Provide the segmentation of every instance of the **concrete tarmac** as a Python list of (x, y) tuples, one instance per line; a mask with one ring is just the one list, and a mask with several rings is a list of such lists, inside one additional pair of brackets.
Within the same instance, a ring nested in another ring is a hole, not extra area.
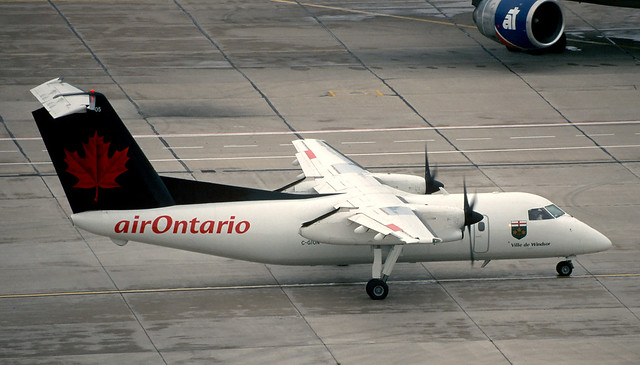
[[(535, 55), (512, 53), (480, 35), (472, 25), (470, 1), (337, 1), (303, 2), (282, 0), (0, 1), (0, 364), (120, 363), (365, 364), (376, 363), (495, 364), (537, 364), (559, 362), (590, 364), (637, 364), (640, 360), (640, 99), (640, 11), (564, 2), (569, 49), (562, 54)], [(460, 192), (465, 177), (470, 191), (524, 191), (542, 195), (609, 237), (615, 246), (607, 252), (577, 257), (572, 278), (557, 278), (554, 268), (559, 259), (493, 261), (485, 268), (465, 262), (398, 264), (390, 280), (391, 295), (383, 302), (370, 301), (363, 288), (372, 270), (368, 264), (339, 267), (292, 267), (257, 264), (131, 243), (123, 247), (73, 227), (69, 219), (70, 210), (30, 113), (40, 107), (28, 90), (59, 75), (72, 85), (105, 93), (160, 174), (276, 190), (295, 179), (293, 138), (322, 138), (371, 171), (422, 174), (424, 146), (428, 142), (431, 163), (438, 165), (438, 177), (450, 192)]]

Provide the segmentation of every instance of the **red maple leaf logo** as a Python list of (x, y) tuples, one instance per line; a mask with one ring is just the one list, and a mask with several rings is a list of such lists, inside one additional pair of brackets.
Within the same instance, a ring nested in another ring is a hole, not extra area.
[(95, 188), (96, 192), (94, 202), (98, 202), (98, 188), (113, 188), (121, 186), (114, 180), (119, 176), (128, 170), (124, 165), (128, 160), (128, 147), (121, 151), (115, 151), (111, 157), (108, 156), (108, 151), (111, 143), (105, 143), (103, 137), (99, 136), (96, 130), (95, 136), (89, 138), (88, 143), (83, 143), (84, 153), (84, 157), (80, 157), (78, 152), (72, 152), (65, 150), (65, 161), (68, 166), (66, 171), (78, 178), (78, 182), (72, 187), (77, 188)]

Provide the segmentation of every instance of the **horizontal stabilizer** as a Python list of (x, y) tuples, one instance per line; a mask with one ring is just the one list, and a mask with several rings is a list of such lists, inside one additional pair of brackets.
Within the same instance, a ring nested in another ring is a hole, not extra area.
[(32, 89), (31, 92), (44, 107), (54, 119), (73, 114), (86, 112), (89, 109), (95, 108), (95, 99), (92, 100), (93, 96), (69, 84), (62, 82), (62, 78), (58, 78), (49, 81)]
[(207, 182), (183, 179), (164, 176), (160, 176), (163, 182), (169, 191), (176, 204), (194, 204), (213, 203), (243, 201), (302, 199), (318, 197), (318, 195), (294, 194), (236, 186)]

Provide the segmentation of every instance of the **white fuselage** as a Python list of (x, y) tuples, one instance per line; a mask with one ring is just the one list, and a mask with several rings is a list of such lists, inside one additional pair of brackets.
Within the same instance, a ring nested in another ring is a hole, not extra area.
[[(83, 212), (72, 216), (73, 223), (87, 231), (112, 238), (116, 242), (134, 241), (243, 260), (265, 263), (292, 265), (310, 265), (372, 263), (372, 247), (376, 243), (363, 234), (363, 244), (355, 245), (327, 244), (310, 240), (300, 234), (301, 225), (330, 211), (345, 198), (342, 194), (312, 198), (270, 201), (255, 201), (186, 205), (132, 211), (122, 210)], [(485, 217), (482, 222), (471, 227), (473, 255), (476, 260), (564, 257), (607, 250), (612, 243), (599, 232), (567, 214), (551, 219), (529, 221), (528, 210), (553, 204), (546, 199), (535, 195), (522, 193), (477, 194), (477, 203), (474, 209)], [(433, 244), (418, 244), (406, 245), (399, 261), (412, 262), (470, 260), (469, 234), (465, 231), (463, 240)], [(427, 204), (462, 207), (463, 194), (438, 195), (410, 195), (404, 196), (412, 204)], [(340, 229), (351, 233), (354, 227), (345, 225), (336, 229), (336, 234), (341, 234)], [(514, 235), (513, 228), (521, 228), (519, 235)]]

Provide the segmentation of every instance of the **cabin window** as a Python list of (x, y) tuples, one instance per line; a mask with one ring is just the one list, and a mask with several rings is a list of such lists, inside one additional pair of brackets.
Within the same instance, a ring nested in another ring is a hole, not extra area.
[(553, 205), (550, 205), (545, 207), (548, 212), (553, 215), (554, 218), (557, 218), (565, 214), (566, 213), (556, 206), (552, 204)]
[(553, 219), (554, 217), (544, 208), (533, 208), (535, 209), (530, 209), (528, 212), (529, 220), (542, 220)]

